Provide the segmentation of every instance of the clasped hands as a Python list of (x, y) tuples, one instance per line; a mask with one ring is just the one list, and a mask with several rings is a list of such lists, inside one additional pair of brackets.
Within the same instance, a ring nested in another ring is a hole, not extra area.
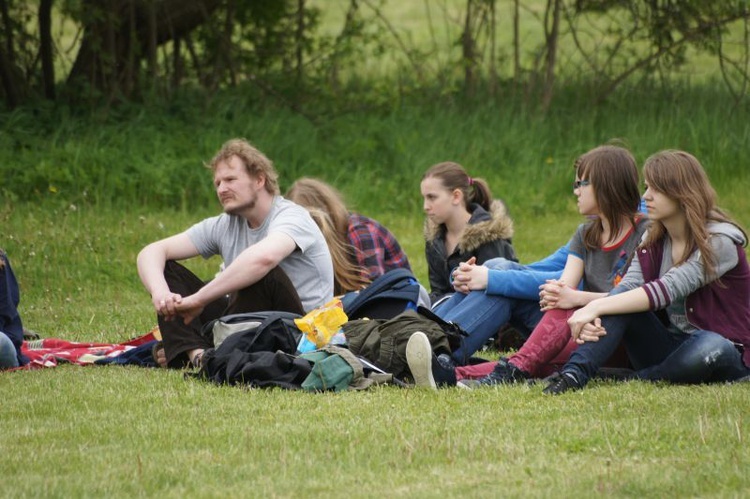
[(582, 344), (588, 341), (595, 342), (600, 340), (598, 339), (606, 334), (606, 329), (602, 326), (600, 317), (596, 310), (595, 301), (575, 311), (569, 318), (567, 322), (571, 331), (571, 335), (577, 344)]
[(179, 316), (183, 318), (184, 323), (188, 324), (202, 312), (204, 307), (197, 302), (193, 295), (183, 298), (180, 294), (169, 292), (163, 294), (157, 294), (152, 297), (152, 302), (158, 315), (163, 316), (165, 320), (170, 321)]
[(543, 311), (554, 309), (570, 309), (575, 308), (576, 304), (574, 300), (575, 296), (576, 290), (566, 285), (562, 280), (550, 279), (540, 286), (539, 299), (540, 309)]
[(455, 291), (465, 294), (474, 290), (482, 290), (487, 287), (488, 279), (488, 268), (483, 265), (476, 265), (476, 257), (472, 257), (465, 262), (461, 262), (451, 273), (452, 283)]
[[(567, 321), (570, 328), (572, 338), (580, 345), (588, 341), (597, 342), (601, 336), (606, 335), (606, 329), (602, 327), (599, 315), (595, 310), (595, 305), (590, 305), (594, 302), (590, 303), (574, 312)], [(572, 309), (579, 306), (575, 301), (575, 296), (578, 291), (568, 286), (561, 280), (547, 280), (540, 288), (540, 309), (544, 311), (555, 309)]]

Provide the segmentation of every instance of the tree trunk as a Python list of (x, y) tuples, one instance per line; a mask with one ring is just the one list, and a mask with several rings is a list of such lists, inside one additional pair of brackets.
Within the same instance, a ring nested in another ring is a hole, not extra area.
[(555, 78), (556, 56), (559, 33), (560, 11), (560, 0), (551, 0), (552, 6), (548, 2), (547, 19), (549, 16), (549, 9), (552, 8), (552, 28), (547, 32), (546, 45), (546, 53), (547, 51), (545, 78), (542, 99), (542, 109), (546, 112), (549, 108), (552, 101), (554, 88)]
[(175, 90), (180, 87), (183, 76), (183, 61), (181, 53), (181, 39), (178, 37), (173, 39), (173, 54), (172, 52), (173, 63), (171, 83), (171, 87)]
[(489, 72), (490, 80), (489, 84), (490, 94), (494, 96), (498, 93), (498, 80), (499, 80), (496, 61), (496, 0), (491, 0), (489, 5), (490, 11), (490, 67)]
[(298, 84), (302, 81), (304, 72), (303, 67), (304, 61), (304, 46), (305, 22), (304, 16), (305, 12), (305, 0), (298, 0), (297, 23), (295, 40), (296, 62), (296, 76)]
[(10, 18), (7, 1), (0, 0), (0, 13), (2, 17), (3, 29), (5, 33), (5, 41), (4, 45), (0, 45), (0, 81), (1, 81), (6, 104), (9, 109), (14, 108), (20, 104), (26, 95), (26, 84), (22, 69), (15, 64), (15, 58), (12, 23)]
[[(155, 81), (157, 74), (157, 22), (156, 7), (153, 3), (148, 6), (147, 13), (148, 14), (147, 21), (148, 40), (147, 47), (147, 55), (146, 55), (148, 71), (150, 78)], [(171, 27), (167, 28), (171, 31)], [(174, 50), (178, 51), (178, 47)]]
[(514, 0), (513, 27), (513, 64), (514, 70), (513, 74), (514, 86), (516, 90), (520, 82), (521, 73), (520, 56), (520, 0)]
[[(139, 64), (148, 53), (149, 37), (159, 45), (177, 37), (183, 37), (200, 25), (222, 4), (221, 0), (162, 0), (155, 4), (148, 0), (110, 0), (104, 12), (98, 0), (82, 0), (84, 11), (93, 13), (85, 23), (83, 36), (78, 54), (68, 78), (68, 84), (84, 82), (99, 90), (111, 95), (119, 88), (135, 88), (135, 82), (126, 80), (135, 78), (136, 72), (128, 73), (128, 63), (131, 57), (135, 64)], [(149, 17), (153, 16), (152, 8), (156, 9), (155, 26), (150, 27)], [(132, 28), (129, 21), (131, 7), (134, 21)], [(155, 29), (155, 33), (149, 32)]]
[(467, 9), (465, 19), (464, 29), (461, 38), (462, 53), (463, 59), (465, 79), (465, 91), (468, 96), (473, 96), (475, 90), (476, 82), (475, 65), (476, 67), (476, 50), (474, 37), (472, 29), (473, 4), (472, 0), (467, 0)]
[(2, 16), (3, 30), (5, 33), (5, 44), (4, 57), (8, 64), (12, 65), (15, 64), (14, 50), (13, 27), (9, 11), (8, 2), (5, 0), (0, 0), (0, 12)]
[(53, 44), (51, 30), (51, 12), (53, 0), (41, 0), (39, 5), (38, 18), (40, 37), (40, 55), (42, 70), (42, 82), (45, 99), (55, 100), (55, 82), (54, 61)]
[[(232, 49), (232, 35), (235, 23), (235, 13), (236, 9), (235, 0), (230, 0), (227, 4), (227, 8), (222, 41), (223, 50), (222, 51), (222, 56), (225, 68), (229, 75), (230, 81), (232, 86), (237, 86), (237, 77), (234, 65), (234, 57)], [(217, 79), (216, 83), (218, 86), (219, 82)]]
[(16, 107), (21, 103), (23, 96), (24, 81), (20, 69), (11, 64), (4, 48), (0, 45), (0, 79), (2, 85), (7, 108), (12, 109)]

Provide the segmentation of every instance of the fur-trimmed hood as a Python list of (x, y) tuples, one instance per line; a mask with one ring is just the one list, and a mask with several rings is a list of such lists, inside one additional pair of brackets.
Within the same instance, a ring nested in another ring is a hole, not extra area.
[[(494, 200), (489, 213), (477, 204), (472, 204), (472, 215), (458, 243), (457, 248), (460, 252), (472, 252), (484, 244), (499, 239), (511, 239), (514, 232), (513, 222), (507, 212), (505, 204), (499, 200)], [(443, 239), (445, 228), (443, 224), (436, 224), (428, 218), (425, 222), (424, 231), (425, 241), (431, 242), (438, 238)]]

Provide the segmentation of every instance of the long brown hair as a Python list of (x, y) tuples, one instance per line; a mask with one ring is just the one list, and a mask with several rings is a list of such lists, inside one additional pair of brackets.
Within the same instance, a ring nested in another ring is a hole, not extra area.
[(463, 194), (464, 204), (466, 211), (471, 212), (470, 205), (474, 203), (478, 204), (487, 211), (491, 211), (491, 206), (493, 198), (489, 185), (483, 178), (472, 178), (459, 163), (451, 162), (443, 162), (431, 166), (423, 175), (422, 180), (432, 177), (440, 179), (441, 183), (448, 191), (461, 190)]
[(349, 211), (340, 192), (330, 185), (318, 179), (307, 177), (302, 177), (294, 182), (286, 193), (284, 197), (308, 209), (316, 209), (321, 210), (329, 216), (338, 238), (342, 244), (348, 244), (348, 237)]
[[(644, 176), (649, 188), (661, 193), (678, 202), (685, 216), (687, 224), (687, 238), (691, 243), (686, 246), (683, 253), (673, 265), (678, 265), (686, 261), (695, 250), (700, 251), (701, 259), (708, 276), (715, 269), (716, 259), (709, 241), (710, 237), (708, 226), (708, 222), (726, 222), (734, 225), (747, 237), (745, 230), (720, 208), (716, 204), (717, 196), (702, 165), (694, 156), (686, 152), (677, 150), (663, 150), (649, 157), (643, 165)], [(662, 223), (656, 221), (651, 224), (647, 238), (642, 246), (651, 246), (665, 235), (666, 229)]]
[(322, 210), (314, 208), (308, 208), (308, 211), (313, 219), (320, 228), (326, 240), (332, 259), (334, 274), (334, 295), (340, 295), (350, 291), (357, 291), (368, 285), (370, 282), (366, 276), (363, 269), (353, 263), (353, 257), (350, 252), (354, 250), (349, 244), (342, 244), (336, 236), (330, 217)]
[[(630, 221), (634, 224), (640, 201), (638, 168), (635, 159), (629, 151), (622, 147), (611, 145), (604, 145), (595, 148), (579, 157), (574, 164), (577, 177), (582, 180), (587, 180), (594, 190), (596, 201), (600, 212), (610, 225), (609, 240), (605, 243), (612, 243), (623, 228), (623, 217)], [(594, 223), (589, 224), (584, 234), (584, 245), (589, 249), (595, 249), (601, 247), (601, 239), (604, 229), (601, 219), (597, 219)]]

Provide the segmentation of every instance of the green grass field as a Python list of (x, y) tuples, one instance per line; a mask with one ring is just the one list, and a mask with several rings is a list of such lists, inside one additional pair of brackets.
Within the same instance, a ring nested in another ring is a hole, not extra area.
[[(182, 230), (219, 210), (204, 163), (229, 137), (247, 137), (274, 160), (284, 189), (301, 175), (317, 176), (340, 187), (352, 207), (383, 222), (399, 237), (421, 282), (426, 282), (419, 180), (430, 164), (446, 160), (459, 161), (476, 177), (484, 177), (509, 207), (515, 223), (514, 247), (524, 263), (542, 258), (563, 244), (581, 221), (571, 194), (572, 160), (580, 153), (616, 137), (629, 144), (639, 162), (663, 147), (689, 150), (703, 162), (719, 194), (720, 204), (750, 228), (750, 114), (746, 104), (735, 105), (716, 79), (702, 85), (641, 83), (625, 86), (602, 106), (591, 106), (586, 84), (571, 82), (560, 87), (550, 112), (542, 116), (520, 103), (499, 98), (467, 100), (436, 88), (379, 106), (343, 107), (302, 102), (302, 113), (290, 111), (288, 103), (246, 87), (210, 95), (189, 95), (85, 112), (47, 104), (0, 114), (0, 244), (9, 254), (22, 288), (21, 312), (26, 326), (46, 336), (79, 341), (119, 342), (148, 332), (155, 324), (151, 303), (136, 274), (135, 257), (145, 244)], [(379, 386), (364, 392), (314, 394), (219, 387), (184, 377), (182, 372), (128, 367), (63, 366), (39, 371), (0, 373), (2, 497), (316, 497), (551, 497), (746, 497), (750, 491), (750, 456), (744, 419), (750, 410), (749, 385), (671, 386), (659, 384), (595, 382), (586, 390), (557, 397), (542, 397), (541, 386), (516, 386), (469, 392), (453, 388), (435, 392)], [(399, 29), (407, 29), (416, 9), (456, 5), (448, 2), (400, 2), (404, 14), (393, 18)], [(219, 260), (189, 261), (189, 266), (206, 279), (217, 272)], [(450, 43), (457, 25), (444, 25), (438, 44)], [(428, 40), (422, 31), (412, 30), (416, 40)]]
[[(540, 386), (518, 386), (470, 392), (452, 388), (435, 392), (384, 387), (339, 394), (312, 394), (219, 387), (184, 378), (182, 372), (128, 367), (64, 366), (40, 371), (0, 374), (0, 385), (4, 398), (0, 410), (5, 428), (0, 450), (7, 458), (0, 467), (12, 480), (3, 481), (0, 491), (4, 497), (172, 496), (176, 495), (278, 497), (321, 496), (344, 497), (522, 496), (526, 497), (606, 495), (648, 497), (679, 496), (742, 497), (750, 488), (744, 418), (750, 405), (750, 393), (744, 385), (678, 387), (665, 385), (594, 383), (587, 390), (556, 398), (542, 396)], [(0, 215), (5, 232), (3, 244), (11, 256), (22, 286), (22, 313), (27, 325), (47, 336), (86, 341), (121, 341), (146, 332), (155, 324), (149, 298), (138, 281), (133, 260), (144, 244), (188, 227), (191, 222), (215, 212), (215, 204), (183, 210), (142, 206), (60, 206), (49, 200), (45, 204), (7, 203)], [(562, 243), (580, 219), (569, 209), (545, 214), (514, 200), (512, 207), (518, 223), (517, 249), (524, 260), (542, 257)], [(403, 243), (421, 280), (427, 275), (422, 254), (421, 216), (369, 211), (391, 227)], [(215, 272), (219, 261), (190, 261), (190, 267), (206, 278)], [(729, 198), (736, 207), (745, 200)]]

